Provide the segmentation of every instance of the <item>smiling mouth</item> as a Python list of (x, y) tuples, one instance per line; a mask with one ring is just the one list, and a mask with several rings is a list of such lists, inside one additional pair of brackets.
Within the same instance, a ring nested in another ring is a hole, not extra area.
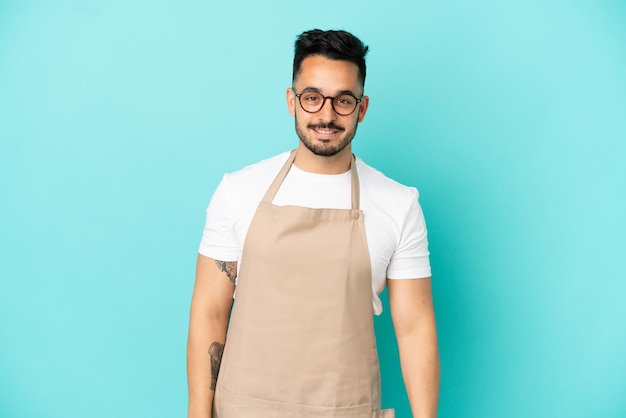
[(325, 125), (309, 125), (308, 128), (311, 129), (318, 134), (324, 136), (331, 136), (343, 131), (344, 129), (332, 123)]
[(313, 129), (314, 131), (319, 133), (322, 134), (328, 134), (328, 135), (337, 133), (340, 130), (324, 129)]

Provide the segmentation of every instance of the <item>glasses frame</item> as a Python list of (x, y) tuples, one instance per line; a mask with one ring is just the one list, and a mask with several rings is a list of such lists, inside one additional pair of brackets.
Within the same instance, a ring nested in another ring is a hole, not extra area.
[[(293, 87), (292, 91), (296, 98), (297, 98), (301, 108), (306, 112), (312, 114), (316, 113), (322, 110), (325, 104), (327, 99), (331, 99), (331, 106), (334, 112), (341, 116), (348, 116), (354, 113), (359, 105), (363, 100), (363, 95), (360, 99), (350, 93), (346, 93), (340, 94), (336, 96), (325, 96), (318, 92), (314, 91), (305, 92), (297, 94)], [(315, 111), (310, 111), (305, 109), (301, 101), (301, 96), (306, 93), (314, 93), (318, 94), (323, 97), (322, 105)], [(346, 114), (341, 113), (336, 110), (334, 100), (341, 96), (347, 96), (345, 95), (353, 97), (357, 101), (352, 111)]]

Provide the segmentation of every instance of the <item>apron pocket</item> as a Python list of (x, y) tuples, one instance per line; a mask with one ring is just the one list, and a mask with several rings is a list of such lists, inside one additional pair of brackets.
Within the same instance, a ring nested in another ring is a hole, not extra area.
[(372, 405), (370, 404), (342, 407), (327, 407), (270, 401), (243, 396), (232, 393), (218, 385), (214, 396), (213, 413), (214, 418), (395, 418), (394, 409), (372, 412)]

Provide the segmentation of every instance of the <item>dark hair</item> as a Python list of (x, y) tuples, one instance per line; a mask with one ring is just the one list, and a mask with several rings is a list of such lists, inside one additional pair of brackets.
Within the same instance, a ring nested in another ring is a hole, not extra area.
[(357, 65), (359, 70), (359, 78), (362, 85), (364, 85), (366, 74), (366, 68), (365, 57), (369, 49), (365, 44), (353, 35), (348, 32), (341, 30), (333, 30), (323, 31), (318, 29), (315, 29), (304, 32), (298, 36), (295, 45), (295, 51), (293, 65), (293, 74), (292, 81), (295, 81), (301, 70), (302, 61), (309, 56), (318, 55), (325, 57), (332, 60), (343, 60), (351, 62)]

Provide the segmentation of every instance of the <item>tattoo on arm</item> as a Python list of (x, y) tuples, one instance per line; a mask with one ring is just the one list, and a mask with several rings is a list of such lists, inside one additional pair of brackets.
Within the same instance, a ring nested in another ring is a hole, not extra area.
[(230, 282), (234, 285), (236, 280), (237, 275), (236, 262), (227, 262), (223, 261), (215, 260), (215, 262), (217, 266), (220, 271), (225, 272)]
[(210, 356), (211, 364), (211, 382), (210, 389), (215, 391), (217, 379), (221, 363), (221, 361), (224, 349), (224, 345), (216, 341), (211, 344), (208, 351)]

